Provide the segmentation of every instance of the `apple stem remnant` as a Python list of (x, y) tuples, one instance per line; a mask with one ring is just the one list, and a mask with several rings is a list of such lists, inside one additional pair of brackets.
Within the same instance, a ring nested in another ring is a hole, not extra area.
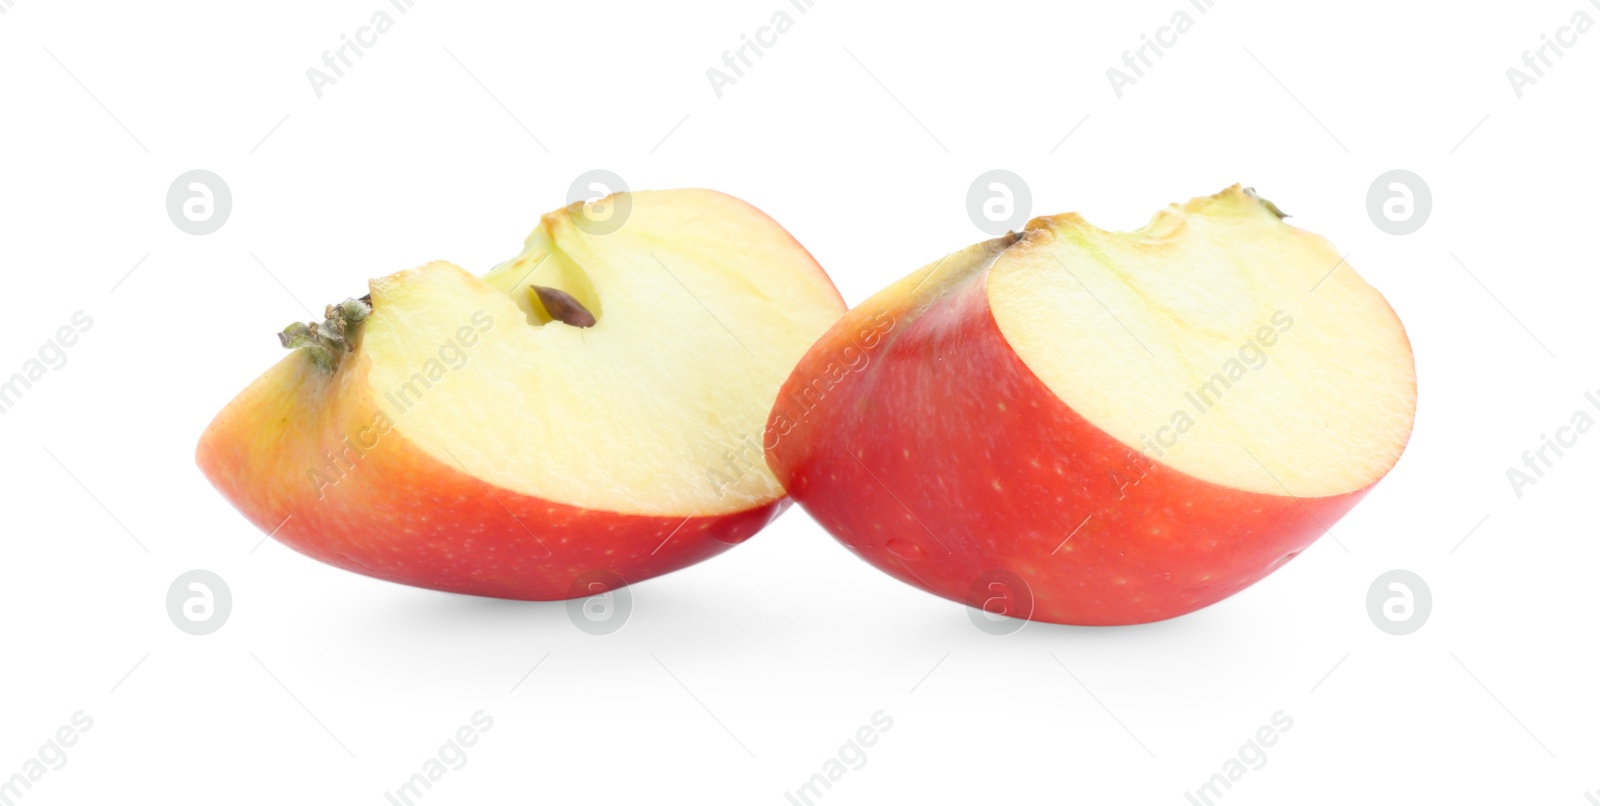
[(593, 314), (574, 297), (566, 292), (559, 289), (534, 285), (529, 286), (552, 319), (574, 327), (585, 328), (593, 327), (597, 321)]
[(353, 342), (359, 334), (361, 324), (372, 312), (370, 294), (359, 299), (348, 299), (341, 304), (325, 306), (325, 322), (294, 323), (279, 334), (279, 342), (289, 350), (304, 349), (318, 367), (329, 372), (336, 370), (344, 355), (354, 350)]
[(1265, 209), (1275, 215), (1281, 220), (1289, 217), (1289, 214), (1284, 213), (1272, 202), (1258, 195), (1253, 187), (1243, 188), (1243, 191), (1246, 195), (1260, 203)]

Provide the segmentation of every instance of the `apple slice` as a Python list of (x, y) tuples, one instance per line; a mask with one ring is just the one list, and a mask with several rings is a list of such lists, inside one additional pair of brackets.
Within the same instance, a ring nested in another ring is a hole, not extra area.
[(1159, 212), (1143, 230), (1104, 232), (1074, 214), (1034, 219), (1023, 231), (968, 248), (908, 276), (847, 314), (807, 353), (783, 387), (767, 428), (768, 461), (791, 495), (849, 549), (896, 578), (948, 598), (1009, 615), (1067, 624), (1129, 624), (1170, 618), (1210, 605), (1250, 585), (1306, 548), (1353, 505), (1396, 463), (1409, 437), (1415, 408), (1414, 362), (1404, 330), (1388, 304), (1320, 237), (1284, 224), (1276, 208), (1239, 186)]
[(549, 600), (585, 596), (691, 565), (751, 536), (785, 508), (784, 492), (761, 458), (760, 434), (776, 390), (805, 349), (845, 310), (842, 299), (813, 258), (772, 219), (737, 199), (707, 190), (677, 190), (609, 198), (600, 204), (632, 203), (623, 228), (593, 235), (581, 203), (547, 214), (519, 256), (480, 279), (441, 261), (372, 281), (370, 297), (329, 307), (327, 322), (291, 327), (281, 338), (295, 351), (255, 381), (220, 413), (201, 438), (196, 459), (207, 477), (252, 522), (292, 548), (335, 566), (408, 585), (503, 598)]

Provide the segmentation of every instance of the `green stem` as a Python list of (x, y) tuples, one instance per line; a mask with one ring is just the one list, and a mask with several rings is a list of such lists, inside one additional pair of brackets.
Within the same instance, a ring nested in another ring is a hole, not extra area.
[(359, 299), (349, 299), (337, 305), (326, 305), (324, 322), (293, 323), (279, 334), (280, 343), (289, 350), (304, 350), (318, 367), (330, 373), (337, 370), (345, 355), (354, 352), (358, 342), (362, 323), (372, 312), (371, 299), (369, 295)]

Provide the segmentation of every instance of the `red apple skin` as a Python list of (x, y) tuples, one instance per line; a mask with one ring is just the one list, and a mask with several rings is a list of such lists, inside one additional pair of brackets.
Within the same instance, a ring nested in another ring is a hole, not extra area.
[[(1075, 625), (1125, 625), (1165, 620), (1206, 607), (1250, 586), (1304, 550), (1372, 488), (1330, 497), (1304, 499), (1236, 490), (1201, 480), (1145, 458), (1071, 410), (1017, 357), (1004, 338), (989, 308), (983, 270), (940, 292), (917, 295), (907, 279), (851, 311), (814, 345), (783, 386), (764, 438), (768, 463), (792, 497), (841, 543), (871, 564), (904, 582), (969, 606), (1034, 620)], [(1025, 585), (1021, 591), (985, 573), (1014, 573)]]
[[(488, 485), (426, 454), (392, 428), (380, 433), (379, 407), (373, 403), (363, 367), (331, 374), (316, 369), (303, 353), (291, 353), (237, 396), (206, 429), (197, 449), (197, 462), (209, 481), (257, 527), (297, 551), (339, 568), (411, 586), (490, 597), (549, 601), (588, 596), (680, 569), (714, 556), (752, 536), (787, 508), (788, 498), (727, 515), (692, 518), (647, 516), (587, 509), (544, 500)], [(342, 452), (343, 477), (329, 474), (337, 483), (321, 485), (308, 479), (310, 469), (327, 472), (324, 451)]]

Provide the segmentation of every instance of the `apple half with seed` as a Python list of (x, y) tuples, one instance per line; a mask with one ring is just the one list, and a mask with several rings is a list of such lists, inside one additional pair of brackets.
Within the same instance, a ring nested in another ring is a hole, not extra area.
[[(279, 337), (292, 351), (228, 404), (200, 439), (196, 460), (213, 485), (255, 525), (296, 550), (340, 568), (408, 585), (510, 599), (551, 600), (590, 595), (688, 566), (749, 538), (788, 506), (783, 490), (762, 459), (761, 434), (777, 389), (802, 354), (845, 310), (842, 298), (809, 253), (772, 219), (740, 200), (708, 190), (635, 192), (550, 212), (526, 241), (523, 253), (480, 278), (440, 261), (371, 281), (370, 295), (329, 307), (325, 322), (292, 326)], [(592, 226), (591, 210), (631, 210), (621, 229)]]
[(1163, 211), (1136, 232), (1105, 232), (1073, 214), (1033, 219), (1024, 230), (956, 252), (885, 289), (842, 318), (812, 347), (784, 385), (768, 423), (767, 458), (780, 484), (839, 541), (868, 562), (906, 583), (989, 612), (1065, 624), (1108, 625), (1150, 622), (1189, 613), (1241, 591), (1294, 557), (1327, 531), (1395, 465), (1410, 435), (1416, 402), (1414, 362), (1405, 331), (1389, 305), (1323, 238), (1284, 223), (1276, 206), (1237, 186)]

